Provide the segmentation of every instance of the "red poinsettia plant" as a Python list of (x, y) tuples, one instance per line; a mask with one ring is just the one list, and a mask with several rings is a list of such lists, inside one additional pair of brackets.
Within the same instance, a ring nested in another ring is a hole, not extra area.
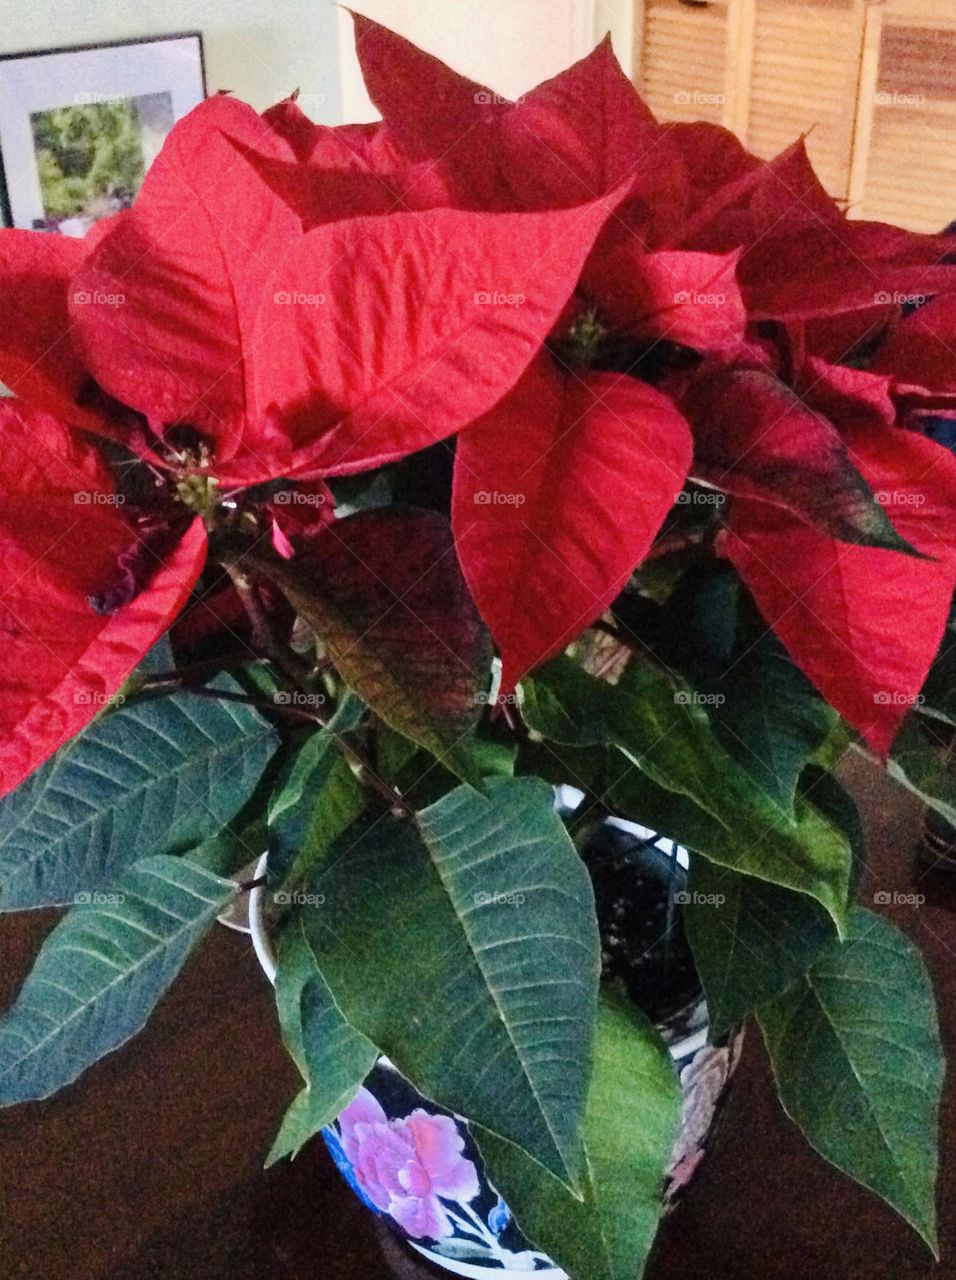
[[(853, 218), (818, 183), (802, 140), (765, 162), (716, 125), (656, 122), (605, 44), (513, 104), (361, 17), (356, 44), (379, 124), (317, 127), (290, 98), (261, 115), (227, 94), (210, 99), (175, 126), (132, 208), (100, 222), (83, 241), (17, 229), (0, 232), (0, 376), (13, 395), (0, 404), (0, 908), (72, 903), (0, 1026), (0, 1101), (45, 1096), (137, 1030), (201, 931), (236, 893), (242, 867), (268, 847), (270, 883), (288, 907), (304, 884), (366, 904), (321, 928), (308, 901), (280, 913), (280, 1016), (311, 1101), (296, 1113), (294, 1149), (350, 1100), (380, 1050), (427, 1096), (471, 1120), (485, 1160), (528, 1236), (577, 1277), (630, 1275), (649, 1247), (670, 1129), (658, 1122), (660, 1151), (609, 1141), (624, 1108), (641, 1124), (678, 1106), (667, 1080), (625, 1099), (607, 1063), (614, 1052), (660, 1055), (659, 1034), (637, 1011), (607, 1013), (593, 900), (545, 783), (572, 782), (586, 796), (571, 833), (609, 812), (656, 826), (694, 851), (684, 918), (717, 1036), (756, 1010), (788, 1109), (822, 1153), (892, 1202), (932, 1242), (939, 1049), (926, 977), (908, 943), (879, 918), (851, 906), (857, 828), (830, 769), (845, 748), (865, 750), (948, 814), (945, 759), (952, 703), (948, 633), (956, 575), (956, 462), (936, 428), (956, 407), (956, 242)], [(514, 965), (528, 977), (524, 1014), (485, 959), (506, 888), (523, 899)], [(419, 912), (369, 902), (365, 852), (374, 848), (382, 881), (421, 855)], [(463, 946), (476, 999), (455, 1012), (440, 992), (435, 947)], [(465, 1039), (502, 1056), (496, 1098), (487, 1095), (484, 1059), (449, 1062), (439, 1030), (460, 1018)], [(342, 1036), (319, 1047), (286, 982), (322, 994)], [(47, 1007), (51, 985), (81, 933), (92, 969)], [(905, 1115), (877, 1071), (885, 1033), (899, 1048)], [(848, 1094), (846, 1127), (817, 1091), (821, 1074)], [(415, 1018), (388, 1018), (388, 994), (418, 989)], [(155, 922), (186, 910), (189, 927), (169, 937)], [(521, 848), (541, 843), (532, 881)], [(540, 951), (557, 934), (577, 949)]]

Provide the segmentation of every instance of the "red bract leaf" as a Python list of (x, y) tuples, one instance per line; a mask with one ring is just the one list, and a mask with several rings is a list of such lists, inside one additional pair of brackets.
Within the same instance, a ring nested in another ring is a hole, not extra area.
[(618, 64), (608, 38), (583, 59), (513, 103), (457, 73), (384, 27), (354, 14), (357, 52), (368, 90), (392, 137), (410, 161), (427, 161), (442, 175), (447, 191), (442, 203), (478, 210), (537, 210), (581, 204), (611, 190), (628, 177), (633, 183), (633, 195), (646, 199), (662, 196), (672, 179), (670, 165), (676, 163), (683, 178), (683, 167), (677, 154)]
[(287, 109), (279, 126), (268, 111), (264, 116), (283, 137), (289, 136), (298, 158), (294, 164), (277, 160), (272, 155), (245, 148), (239, 152), (275, 194), (293, 210), (305, 230), (336, 219), (455, 205), (456, 199), (439, 165), (429, 159), (415, 161), (404, 149), (387, 126), (381, 123), (331, 127), (314, 124), (298, 111), (300, 119), (289, 119), (291, 104), (279, 104)]
[(565, 377), (546, 357), (535, 363), (512, 393), (485, 418), (459, 437), (455, 468), (452, 521), (463, 571), (473, 596), (502, 652), (504, 690), (510, 689), (529, 670), (561, 650), (608, 607), (642, 558), (683, 486), (691, 458), (691, 438), (686, 422), (666, 395), (635, 379), (604, 373)]
[(513, 108), (498, 115), (497, 151), (507, 185), (526, 208), (577, 205), (608, 191), (628, 177), (632, 182), (632, 194), (646, 197), (659, 191), (657, 178), (669, 153), (665, 130), (658, 125), (618, 63), (608, 37), (585, 58), (528, 93)]
[(368, 93), (398, 145), (412, 161), (426, 161), (441, 165), (450, 182), (451, 203), (460, 208), (499, 209), (507, 208), (511, 192), (501, 187), (500, 176), (501, 159), (494, 121), (514, 105), (484, 86), (454, 72), (442, 62), (386, 28), (358, 14), (354, 14), (356, 51)]
[(772, 234), (752, 246), (741, 259), (738, 275), (752, 319), (822, 317), (835, 313), (894, 306), (951, 288), (956, 284), (956, 267), (912, 260), (916, 255), (907, 248), (896, 257), (885, 255), (893, 241), (858, 230), (850, 220), (834, 226), (808, 225), (783, 234)]
[(884, 428), (896, 425), (897, 411), (891, 392), (892, 382), (889, 377), (843, 365), (833, 364), (811, 356), (807, 360), (800, 374), (800, 393), (807, 404), (844, 428), (849, 426)]
[(641, 337), (660, 337), (708, 352), (734, 350), (743, 340), (748, 316), (734, 275), (739, 254), (717, 255), (682, 251), (644, 252), (639, 242), (632, 240), (605, 256), (593, 255), (584, 276), (583, 287), (612, 326)]
[(695, 442), (694, 473), (708, 483), (733, 494), (776, 504), (831, 537), (866, 545), (908, 549), (857, 468), (836, 428), (775, 377), (760, 370), (705, 369), (694, 379), (680, 403), (692, 423)]
[(212, 97), (175, 126), (146, 178), (133, 210), (115, 225), (73, 278), (71, 311), (89, 368), (108, 393), (146, 415), (153, 425), (184, 423), (200, 428), (215, 444), (218, 459), (230, 458), (243, 440), (252, 398), (252, 328), (264, 281), (301, 228), (297, 218), (245, 165), (236, 147), (271, 151), (279, 159), (292, 157), (291, 150), (252, 109), (227, 96)]
[(722, 185), (706, 184), (689, 217), (680, 228), (675, 246), (727, 253), (742, 244), (756, 244), (769, 234), (786, 230), (788, 234), (806, 226), (820, 228), (842, 224), (844, 217), (836, 202), (824, 191), (811, 166), (802, 138), (769, 162), (746, 163), (738, 155), (731, 180)]
[(956, 580), (956, 461), (946, 450), (913, 433), (894, 429), (854, 435), (853, 456), (869, 483), (891, 510), (900, 533), (934, 560), (917, 560), (880, 549), (850, 546), (821, 536), (794, 518), (763, 503), (735, 502), (722, 546), (747, 585), (765, 619), (821, 694), (860, 732), (874, 751), (885, 756), (904, 715), (914, 704), (943, 636)]
[(89, 721), (101, 708), (182, 607), (200, 571), (205, 553), (205, 532), (197, 520), (165, 564), (159, 562), (133, 602), (107, 617), (95, 611), (89, 599), (109, 591), (123, 557), (137, 541), (121, 515), (98, 458), (48, 416), (6, 406), (2, 416), (4, 450), (0, 456), (0, 561), (4, 570), (0, 597), (0, 669), (4, 692), (0, 704), (0, 795), (13, 788)]
[[(244, 476), (351, 473), (397, 459), (446, 437), (482, 415), (515, 384), (544, 341), (572, 291), (584, 261), (614, 201), (614, 196), (581, 208), (545, 214), (473, 214), (448, 209), (337, 223), (313, 230), (292, 251), (266, 291), (257, 331), (259, 389), (269, 437), (260, 439)], [(269, 456), (274, 469), (261, 472), (260, 457)]]
[(9, 229), (0, 231), (0, 295), (4, 300), (0, 313), (0, 378), (20, 399), (81, 426), (96, 427), (96, 417), (76, 405), (87, 374), (86, 367), (76, 347), (68, 306), (69, 282), (89, 250), (84, 240), (46, 233)]
[(956, 292), (938, 297), (913, 312), (900, 322), (876, 355), (872, 367), (873, 371), (893, 377), (898, 386), (914, 386), (933, 392), (956, 393)]

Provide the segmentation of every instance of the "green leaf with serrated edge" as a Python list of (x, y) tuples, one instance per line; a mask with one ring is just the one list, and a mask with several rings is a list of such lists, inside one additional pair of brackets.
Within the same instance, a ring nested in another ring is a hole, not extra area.
[(322, 855), (326, 848), (357, 818), (365, 801), (363, 788), (339, 748), (336, 735), (356, 728), (364, 711), (364, 704), (352, 695), (347, 695), (326, 728), (310, 734), (283, 772), (269, 801), (268, 823), (269, 872), (274, 883), (285, 884), (300, 879)]
[(600, 1006), (592, 1072), (582, 1128), (586, 1172), (583, 1183), (583, 1202), (574, 1198), (561, 1183), (509, 1142), (475, 1127), (474, 1131), (493, 1182), (516, 1214), (518, 1225), (529, 1240), (577, 1280), (637, 1280), (643, 1273), (661, 1214), (664, 1171), (677, 1136), (681, 1111), (680, 1087), (669, 1055), (653, 1025), (634, 1007), (605, 996)]
[(716, 693), (712, 716), (715, 731), (723, 746), (778, 802), (792, 811), (799, 774), (839, 721), (839, 715), (818, 695), (810, 682), (777, 643), (766, 636), (736, 662), (728, 676), (707, 686)]
[(156, 1003), (169, 986), (197, 941), (234, 894), (236, 886), (177, 857), (149, 857), (126, 871), (108, 891), (89, 894), (89, 902), (73, 907), (48, 936), (14, 1004), (0, 1018), (0, 1106), (46, 1097), (71, 1082), (98, 1059), (124, 1043), (142, 1028)]
[(276, 985), (277, 1010), (286, 1045), (307, 1084), (289, 1107), (266, 1163), (267, 1167), (286, 1156), (295, 1155), (310, 1138), (328, 1124), (352, 1101), (359, 1087), (374, 1065), (379, 1053), (372, 1043), (350, 1025), (336, 1004), (320, 972), (302, 924), (303, 913), (316, 909), (308, 904), (300, 905), (282, 933), (278, 954)]
[(578, 746), (607, 742), (614, 744), (636, 767), (612, 771), (611, 801), (627, 816), (658, 829), (722, 865), (814, 897), (826, 908), (840, 930), (845, 924), (852, 855), (845, 837), (808, 805), (798, 800), (792, 815), (726, 752), (711, 728), (706, 712), (687, 687), (648, 664), (633, 662), (615, 687), (587, 675), (566, 658), (543, 667), (526, 690), (523, 711), (530, 727), (548, 738)]
[[(130, 703), (91, 724), (0, 803), (0, 911), (70, 903), (77, 893), (106, 887), (126, 867), (152, 854), (183, 852), (222, 830), (251, 795), (278, 743), (274, 729), (251, 707), (229, 701), (216, 701), (181, 693)], [(235, 692), (236, 684), (227, 677), (218, 677), (214, 687)]]
[[(461, 786), (418, 815), (417, 824), (388, 815), (347, 831), (306, 884), (323, 905), (303, 916), (308, 939), (326, 983), (347, 1020), (382, 1050), (426, 1096), (516, 1142), (565, 1182), (573, 1184), (581, 1173), (578, 1129), (584, 1098), (597, 997), (600, 951), (592, 888), (587, 873), (553, 807), (552, 789), (537, 779), (487, 781), (485, 795)], [(495, 1070), (475, 1071), (478, 1058)]]
[[(684, 925), (707, 1001), (711, 1039), (719, 1038), (740, 1023), (759, 1004), (786, 989), (809, 968), (816, 956), (836, 936), (832, 919), (815, 899), (697, 857), (691, 860), (684, 910)], [(863, 841), (858, 815), (850, 797), (831, 776), (810, 769), (804, 798), (845, 834), (853, 854), (855, 871), (862, 867)]]
[(935, 1190), (937, 1167), (937, 1124), (944, 1068), (932, 988), (924, 964), (914, 944), (886, 920), (858, 908), (851, 913), (848, 940), (833, 943), (817, 959), (807, 974), (785, 993), (760, 1007), (758, 1013), (781, 1101), (813, 1147), (831, 1163), (887, 1201), (917, 1230), (936, 1253)]
[(947, 725), (910, 715), (904, 721), (894, 741), (887, 763), (887, 769), (891, 777), (919, 797), (925, 804), (952, 824), (956, 825), (956, 777), (953, 772), (954, 752), (950, 744), (953, 734)]
[(459, 752), (458, 745), (479, 720), (493, 655), (490, 637), (471, 600), (455, 556), (450, 524), (436, 512), (411, 507), (366, 511), (338, 520), (315, 539), (308, 558), (297, 557), (294, 564), (275, 557), (262, 566), (320, 638), (339, 674), (381, 719), (440, 758), (454, 774), (476, 784), (479, 778), (467, 753)]

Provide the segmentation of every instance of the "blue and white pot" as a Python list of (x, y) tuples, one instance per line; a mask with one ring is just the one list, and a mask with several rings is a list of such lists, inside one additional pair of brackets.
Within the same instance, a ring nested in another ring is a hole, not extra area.
[[(567, 1280), (564, 1272), (525, 1240), (508, 1208), (489, 1180), (465, 1120), (426, 1101), (385, 1057), (380, 1058), (356, 1098), (321, 1135), (340, 1172), (361, 1201), (411, 1247), (434, 1264), (451, 1273), (480, 1280), (492, 1275), (503, 1280), (534, 1274), (541, 1280)], [(689, 1183), (706, 1152), (708, 1137), (739, 1056), (740, 1035), (721, 1045), (708, 1044), (705, 1003), (697, 987), (694, 996), (669, 1015), (658, 1010), (655, 1019), (679, 1070), (683, 1094), (683, 1123), (666, 1174), (663, 1197), (666, 1209)], [(680, 889), (686, 884), (687, 852), (652, 831), (611, 818), (607, 824), (647, 847)], [(249, 926), (256, 953), (270, 981), (275, 981), (275, 959), (266, 927), (265, 890), (259, 886), (250, 893)], [(256, 866), (256, 880), (265, 875), (266, 857)], [(603, 928), (602, 935), (606, 949), (614, 946)], [(673, 892), (667, 900), (667, 910), (672, 910)]]

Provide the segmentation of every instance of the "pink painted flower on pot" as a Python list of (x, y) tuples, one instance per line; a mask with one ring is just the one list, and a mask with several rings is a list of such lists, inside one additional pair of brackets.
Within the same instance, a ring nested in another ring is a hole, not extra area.
[(389, 1120), (372, 1094), (363, 1088), (339, 1117), (343, 1150), (353, 1167), (359, 1185), (378, 1209), (390, 1215), (411, 1237), (437, 1239), (452, 1235), (454, 1230), (441, 1199), (467, 1203), (480, 1193), (476, 1165), (463, 1156), (464, 1141), (451, 1117), (430, 1114), (418, 1108), (407, 1117)]

